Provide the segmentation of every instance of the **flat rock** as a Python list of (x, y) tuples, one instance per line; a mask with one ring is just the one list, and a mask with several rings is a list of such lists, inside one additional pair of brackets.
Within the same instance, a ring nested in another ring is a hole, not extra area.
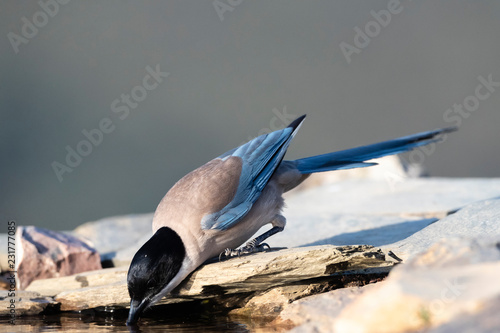
[[(146, 214), (137, 214), (111, 217), (85, 223), (79, 226), (71, 232), (75, 236), (89, 240), (93, 246), (101, 255), (102, 261), (111, 260), (115, 266), (124, 265), (129, 264), (133, 256), (144, 242), (152, 235), (152, 226), (153, 212)], [(117, 261), (117, 256), (120, 252), (124, 252), (126, 257), (122, 254)]]
[(358, 214), (433, 217), (438, 216), (442, 217), (450, 212), (463, 207), (471, 203), (500, 196), (500, 178), (433, 178), (404, 178), (396, 183), (380, 180), (367, 179), (357, 180), (347, 180), (310, 189), (287, 195), (287, 208), (284, 213), (288, 216), (297, 216), (326, 214)]
[(13, 293), (5, 290), (0, 290), (0, 316), (11, 316), (12, 312), (11, 310), (15, 308), (15, 316), (32, 315), (37, 315), (44, 311), (49, 305), (54, 305), (58, 304), (51, 297), (44, 297), (35, 292), (17, 290)]
[(403, 259), (407, 259), (417, 254), (426, 250), (433, 244), (444, 238), (465, 237), (482, 237), (490, 235), (500, 235), (500, 199), (491, 199), (473, 203), (455, 213), (432, 224), (415, 233), (407, 238), (390, 245), (384, 246), (385, 249), (391, 250)]
[(16, 279), (19, 289), (25, 289), (33, 280), (55, 277), (66, 276), (85, 271), (101, 269), (100, 257), (96, 250), (83, 241), (73, 236), (63, 233), (32, 226), (21, 226), (17, 228), (16, 237), (16, 268), (17, 272)]
[(126, 277), (128, 267), (119, 267), (115, 268), (109, 268), (85, 272), (69, 276), (54, 278), (35, 280), (25, 290), (36, 292), (43, 296), (51, 297), (55, 297), (56, 295), (65, 291), (86, 288), (90, 288), (109, 285), (118, 282), (123, 282)]
[(293, 215), (287, 214), (287, 224), (283, 232), (275, 235), (267, 241), (273, 247), (290, 247), (324, 245), (336, 245), (369, 244), (375, 246), (382, 246), (395, 243), (408, 237), (439, 220), (436, 218), (424, 218), (413, 216), (404, 217), (387, 215), (336, 214), (322, 214), (298, 217)]
[[(347, 273), (367, 274), (378, 272), (387, 272), (393, 267), (393, 262), (385, 260), (384, 254), (378, 249), (368, 246), (346, 246), (342, 247), (324, 246), (289, 249), (256, 254), (205, 265), (198, 269), (173, 292), (171, 296), (163, 299), (159, 304), (163, 304), (247, 293), (262, 292), (271, 288), (293, 284), (300, 281)], [(56, 295), (55, 300), (61, 303), (61, 310), (80, 310), (105, 306), (128, 307), (130, 301), (126, 285), (127, 266), (112, 269), (106, 269), (99, 271), (75, 275), (72, 282), (67, 278), (52, 279), (44, 281), (37, 281), (35, 285), (30, 286), (30, 290), (35, 290), (45, 295)], [(77, 289), (67, 290), (70, 285), (79, 285)], [(88, 286), (81, 288), (83, 279), (87, 281)], [(109, 283), (104, 283), (109, 275)]]
[(500, 196), (500, 178), (479, 179), (447, 178), (401, 178), (395, 181), (376, 179), (351, 179), (307, 189), (286, 195), (284, 215), (287, 219), (285, 231), (270, 238), (268, 243), (273, 247), (286, 247), (328, 244), (336, 245), (351, 244), (367, 244), (382, 246), (396, 243), (423, 229), (452, 212), (474, 202)]

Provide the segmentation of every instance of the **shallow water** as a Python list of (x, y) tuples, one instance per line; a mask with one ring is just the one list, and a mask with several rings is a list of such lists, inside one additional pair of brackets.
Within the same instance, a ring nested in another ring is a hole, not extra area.
[(183, 333), (200, 332), (216, 332), (221, 333), (238, 332), (279, 332), (275, 329), (267, 329), (263, 323), (246, 323), (229, 319), (226, 313), (205, 310), (200, 311), (195, 305), (190, 312), (188, 307), (183, 307), (177, 311), (171, 307), (160, 307), (145, 314), (137, 327), (127, 327), (125, 323), (127, 315), (127, 310), (116, 310), (104, 312), (88, 311), (77, 313), (61, 313), (48, 315), (16, 317), (15, 325), (11, 325), (8, 318), (0, 318), (0, 332), (128, 332), (179, 332)]
[(246, 325), (228, 320), (225, 318), (190, 319), (174, 320), (148, 319), (141, 322), (139, 327), (134, 328), (130, 328), (125, 325), (125, 318), (116, 319), (112, 317), (104, 318), (95, 318), (77, 315), (44, 316), (42, 317), (24, 317), (16, 319), (16, 325), (11, 325), (5, 320), (0, 320), (0, 332), (88, 332), (177, 332), (252, 332)]
[(17, 320), (16, 325), (8, 325), (1, 322), (0, 332), (77, 332), (81, 331), (100, 332), (183, 332), (252, 332), (244, 325), (236, 322), (232, 322), (224, 319), (204, 321), (197, 321), (163, 322), (158, 320), (142, 322), (138, 328), (129, 328), (125, 325), (124, 320), (116, 321), (112, 319), (102, 320), (87, 320), (76, 317), (64, 316), (64, 318), (42, 318), (34, 317)]

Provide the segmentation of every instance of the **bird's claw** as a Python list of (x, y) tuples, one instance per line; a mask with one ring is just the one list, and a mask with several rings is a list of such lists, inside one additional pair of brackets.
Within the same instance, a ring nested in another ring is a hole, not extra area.
[(257, 244), (256, 240), (255, 239), (250, 241), (243, 247), (238, 249), (232, 249), (228, 248), (221, 252), (219, 256), (219, 261), (221, 261), (223, 257), (224, 258), (229, 258), (249, 254), (265, 251), (266, 247), (268, 249), (272, 248), (266, 243)]
[(267, 248), (268, 249), (270, 249), (270, 247), (267, 243), (255, 244), (255, 242), (249, 242), (249, 244), (247, 244), (242, 248), (238, 250), (240, 253), (241, 254), (249, 254), (263, 251)]

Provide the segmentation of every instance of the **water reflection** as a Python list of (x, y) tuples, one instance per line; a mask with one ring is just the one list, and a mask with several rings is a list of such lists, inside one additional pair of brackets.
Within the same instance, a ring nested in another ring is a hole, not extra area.
[(114, 317), (116, 316), (92, 316), (81, 314), (64, 314), (58, 315), (19, 317), (16, 320), (16, 325), (10, 325), (8, 320), (0, 319), (0, 332), (81, 332), (157, 332), (181, 332), (185, 333), (198, 332), (251, 332), (245, 325), (237, 322), (231, 321), (226, 317), (218, 316), (211, 318), (171, 318), (163, 319), (159, 317), (151, 317), (141, 320), (140, 326), (131, 328), (125, 325), (126, 316)]
[(202, 310), (200, 311), (199, 305), (190, 304), (179, 309), (167, 306), (155, 308), (144, 315), (138, 327), (127, 327), (125, 323), (127, 316), (127, 310), (99, 311), (87, 311), (79, 313), (63, 313), (47, 315), (16, 317), (16, 325), (10, 325), (8, 318), (0, 318), (0, 332), (127, 332), (179, 332), (183, 333), (206, 332), (215, 332), (219, 333), (230, 332), (277, 332), (281, 330), (267, 329), (265, 324), (252, 322), (246, 323), (239, 321), (231, 320), (226, 313)]

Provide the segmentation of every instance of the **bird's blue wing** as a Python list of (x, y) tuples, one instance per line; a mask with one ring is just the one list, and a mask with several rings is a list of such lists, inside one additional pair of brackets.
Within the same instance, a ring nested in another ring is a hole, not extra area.
[(304, 119), (305, 115), (292, 122), (288, 127), (281, 130), (275, 131), (258, 137), (237, 148), (233, 149), (218, 157), (223, 160), (232, 157), (237, 157), (241, 159), (242, 167), (237, 190), (233, 199), (224, 207), (219, 211), (211, 214), (207, 214), (202, 218), (201, 225), (203, 230), (212, 229), (225, 230), (236, 224), (249, 212), (253, 205), (259, 197), (274, 172), (281, 162), (291, 141)]

